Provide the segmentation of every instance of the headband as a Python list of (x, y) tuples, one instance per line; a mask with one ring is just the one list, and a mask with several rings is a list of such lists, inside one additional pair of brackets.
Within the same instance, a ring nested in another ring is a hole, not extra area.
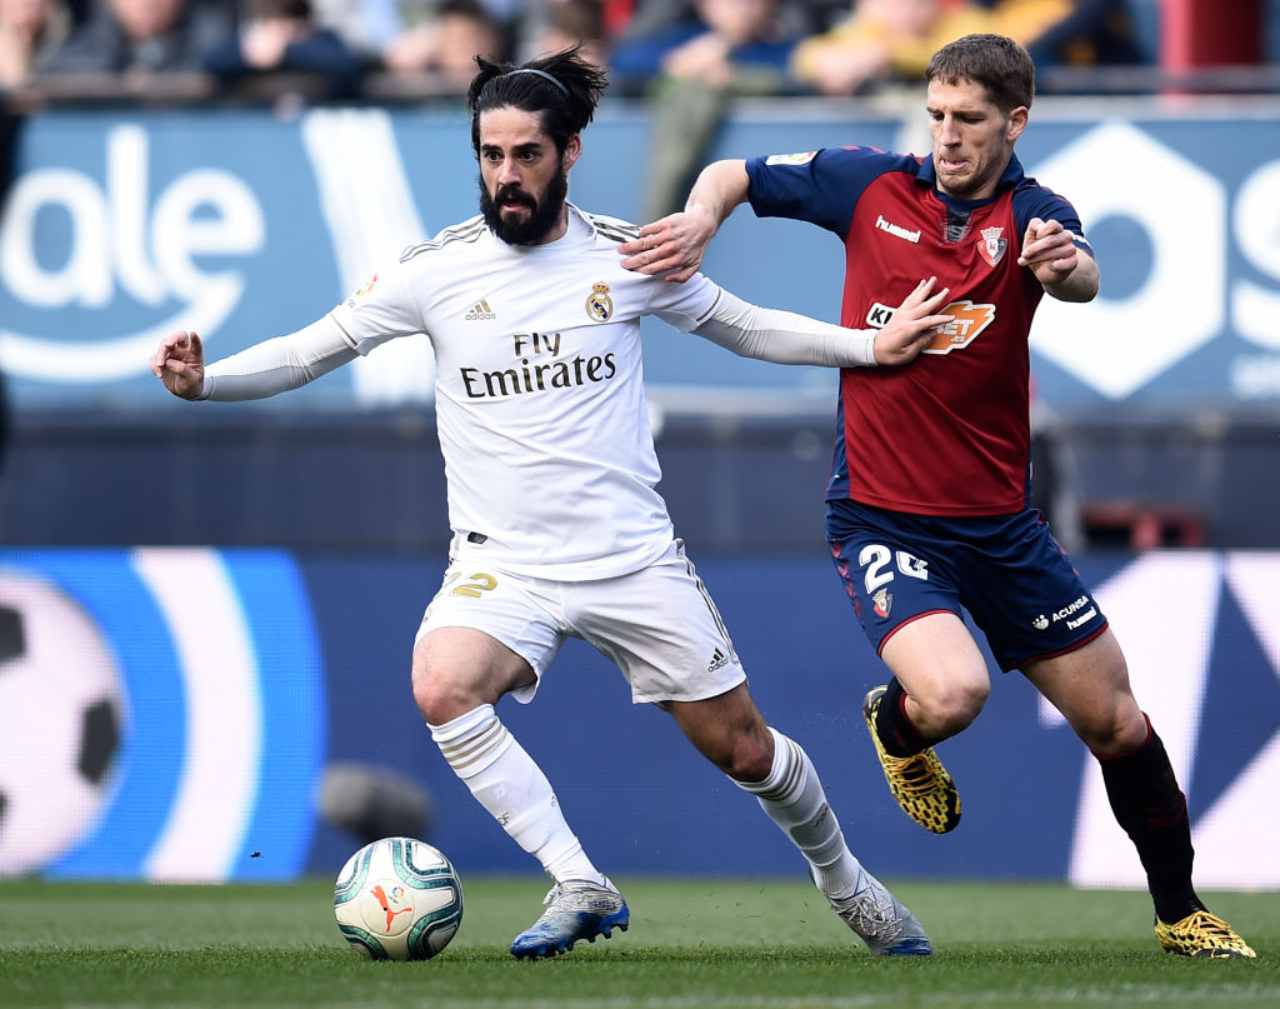
[(510, 76), (523, 73), (532, 74), (544, 79), (551, 84), (566, 97), (569, 97), (569, 91), (563, 84), (550, 74), (542, 70), (533, 68), (520, 68), (511, 71), (502, 76)]

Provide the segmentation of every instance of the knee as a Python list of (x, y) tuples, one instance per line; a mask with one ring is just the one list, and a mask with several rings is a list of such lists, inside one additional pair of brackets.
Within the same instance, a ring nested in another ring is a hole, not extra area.
[(1078, 735), (1094, 755), (1103, 760), (1126, 756), (1137, 751), (1146, 743), (1148, 736), (1148, 723), (1132, 696), (1126, 694), (1115, 703), (1085, 719), (1081, 719), (1075, 727)]
[(431, 669), (420, 670), (415, 668), (412, 675), (412, 692), (417, 707), (428, 725), (442, 725), (476, 708), (482, 701), (475, 696), (474, 692), (446, 675)]
[(734, 735), (714, 758), (716, 763), (729, 777), (742, 782), (760, 782), (768, 778), (773, 766), (773, 740), (766, 728), (760, 731), (742, 732)]
[(918, 727), (931, 737), (941, 739), (959, 732), (974, 721), (984, 706), (990, 694), (990, 685), (985, 676), (944, 680), (934, 689), (918, 694), (908, 695), (920, 709), (920, 721), (924, 723)]

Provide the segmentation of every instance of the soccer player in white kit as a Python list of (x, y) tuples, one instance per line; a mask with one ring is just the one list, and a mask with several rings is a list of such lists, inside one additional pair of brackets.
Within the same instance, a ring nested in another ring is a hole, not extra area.
[(437, 362), (436, 415), (446, 470), (453, 544), (443, 584), (425, 613), (412, 653), (413, 695), (442, 754), (477, 799), (555, 880), (542, 915), (511, 944), (516, 957), (552, 956), (629, 924), (629, 908), (615, 886), (595, 867), (565, 820), (546, 776), (500, 721), (494, 704), (507, 693), (528, 704), (564, 639), (582, 637), (616, 663), (630, 683), (633, 701), (660, 704), (702, 753), (747, 791), (798, 847), (829, 904), (876, 954), (928, 954), (932, 947), (918, 921), (851, 854), (813, 766), (801, 746), (767, 725), (748, 693), (742, 665), (720, 615), (677, 537), (656, 486), (660, 478), (643, 389), (639, 318), (650, 313), (747, 356), (784, 363), (844, 366), (909, 363), (947, 318), (934, 314), (947, 296), (924, 281), (881, 331), (854, 331), (746, 304), (700, 275), (680, 286), (622, 269), (616, 248), (638, 231), (615, 219), (585, 213), (566, 201), (568, 172), (581, 154), (580, 132), (590, 121), (606, 78), (571, 50), (515, 68), (483, 62), (468, 94), (483, 213), (408, 250), (332, 313), (301, 331), (259, 344), (206, 368), (198, 336), (179, 332), (165, 339), (152, 360), (153, 371), (175, 395), (192, 400), (250, 400), (298, 387), (396, 337), (430, 338)]

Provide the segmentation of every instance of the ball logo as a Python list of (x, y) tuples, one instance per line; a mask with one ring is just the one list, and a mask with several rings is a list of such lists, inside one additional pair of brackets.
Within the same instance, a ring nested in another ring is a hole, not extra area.
[(390, 898), (381, 884), (373, 886), (371, 892), (380, 905), (386, 916), (386, 922), (385, 931), (390, 932), (397, 915), (412, 913), (412, 907), (403, 907), (393, 908), (391, 903), (400, 903), (405, 896), (403, 887), (398, 886), (392, 887)]
[[(147, 133), (138, 125), (120, 125), (107, 133), (105, 185), (81, 171), (62, 167), (37, 168), (20, 176), (11, 190), (0, 234), (0, 275), (16, 300), (37, 309), (105, 309), (123, 295), (146, 308), (156, 309), (175, 300), (182, 303), (180, 310), (137, 331), (75, 346), (75, 369), (66, 368), (65, 341), (0, 328), (0, 366), (18, 376), (60, 382), (93, 382), (120, 379), (147, 371), (149, 354), (162, 336), (175, 329), (196, 330), (207, 336), (214, 334), (240, 302), (246, 284), (242, 273), (229, 269), (207, 272), (195, 263), (198, 256), (234, 257), (254, 254), (263, 247), (265, 230), (262, 211), (252, 191), (238, 177), (219, 169), (199, 168), (178, 176), (151, 202), (148, 168), (150, 157)], [(69, 248), (59, 263), (51, 263), (47, 243), (37, 232), (37, 221), (51, 209), (62, 210), (70, 224)]]

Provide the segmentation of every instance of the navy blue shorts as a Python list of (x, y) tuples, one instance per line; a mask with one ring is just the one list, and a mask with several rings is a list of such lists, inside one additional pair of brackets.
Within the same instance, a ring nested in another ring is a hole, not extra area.
[(1103, 632), (1108, 623), (1038, 510), (1028, 509), (1014, 515), (968, 518), (925, 516), (884, 510), (851, 501), (829, 501), (827, 516), (827, 536), (836, 568), (867, 637), (879, 655), (886, 641), (905, 624), (931, 613), (950, 612), (960, 616), (963, 606), (986, 636), (996, 660), (1005, 671), (1077, 649)]

